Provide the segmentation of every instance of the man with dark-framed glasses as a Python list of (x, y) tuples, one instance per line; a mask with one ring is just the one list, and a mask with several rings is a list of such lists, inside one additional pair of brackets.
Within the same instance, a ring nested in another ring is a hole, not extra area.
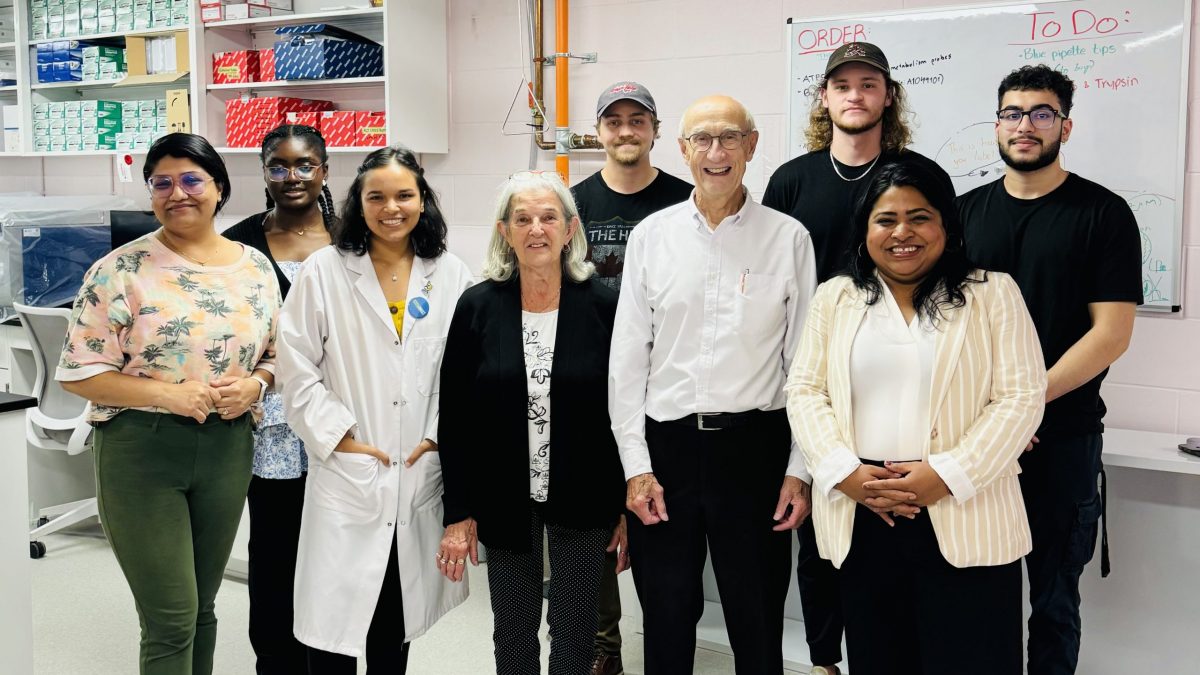
[[(1105, 411), (1099, 388), (1109, 366), (1126, 350), (1131, 336), (1136, 305), (1142, 302), (1140, 235), (1132, 211), (1124, 200), (1104, 187), (1065, 170), (1059, 160), (1061, 146), (1070, 139), (1074, 125), (1070, 116), (1074, 86), (1069, 78), (1042, 64), (1013, 70), (999, 85), (996, 130), (999, 152), (1008, 169), (1003, 177), (959, 197), (958, 205), (965, 228), (968, 255), (979, 267), (1008, 273), (1017, 281), (1038, 333), (1048, 370), (1047, 405), (1042, 423), (1021, 459), (1021, 483), (1033, 541), (1033, 551), (1026, 557), (1032, 612), (1029, 620), (1028, 673), (1035, 675), (1074, 673), (1077, 663), (1081, 637), (1079, 578), (1094, 552), (1100, 518), (1103, 512), (1102, 421)], [(1101, 549), (1101, 574), (1108, 572), (1106, 540)]]
[(795, 219), (755, 203), (741, 182), (760, 138), (752, 117), (740, 103), (726, 96), (710, 96), (691, 104), (681, 120), (678, 143), (696, 184), (690, 199), (647, 216), (633, 231), (628, 241), (610, 358), (609, 410), (626, 477), (630, 557), (643, 615), (646, 675), (693, 672), (697, 625), (704, 608), (702, 576), (706, 557), (711, 557), (738, 674), (782, 672), (783, 607), (790, 576), (790, 534), (808, 514), (809, 504), (801, 479), (807, 478), (798, 447), (791, 440), (782, 389), (817, 280), (809, 234)]

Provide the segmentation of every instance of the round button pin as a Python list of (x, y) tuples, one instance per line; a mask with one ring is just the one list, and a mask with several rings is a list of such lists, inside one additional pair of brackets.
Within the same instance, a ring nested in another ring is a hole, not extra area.
[(429, 313), (430, 307), (428, 300), (423, 297), (415, 297), (408, 303), (408, 313), (413, 317), (417, 319), (423, 318)]

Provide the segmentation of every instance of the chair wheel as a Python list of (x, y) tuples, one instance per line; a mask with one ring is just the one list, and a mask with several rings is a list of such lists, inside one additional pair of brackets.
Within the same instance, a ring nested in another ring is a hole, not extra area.
[(39, 541), (30, 541), (30, 555), (31, 559), (39, 559), (45, 556), (47, 550), (45, 544)]
[(36, 523), (37, 527), (44, 526), (50, 522), (50, 518), (45, 516), (41, 516), (43, 517), (39, 517)]

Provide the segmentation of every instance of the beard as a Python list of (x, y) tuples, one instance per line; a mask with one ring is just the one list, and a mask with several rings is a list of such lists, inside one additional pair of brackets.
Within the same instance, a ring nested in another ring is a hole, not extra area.
[(1028, 159), (1018, 159), (1007, 153), (1007, 143), (998, 143), (998, 148), (1002, 159), (1007, 166), (1017, 171), (1032, 172), (1050, 165), (1058, 160), (1061, 147), (1061, 140), (1056, 140), (1051, 143), (1042, 143), (1041, 152), (1035, 157)]
[(864, 133), (873, 129), (881, 124), (883, 119), (882, 111), (875, 119), (853, 124), (847, 124), (835, 119), (831, 116), (831, 120), (835, 127), (847, 134), (852, 135), (856, 135)]
[[(638, 164), (649, 151), (641, 143), (636, 143), (633, 148), (629, 148), (628, 142), (620, 141), (610, 149), (606, 150), (607, 155), (616, 162), (624, 166), (633, 166)], [(622, 143), (627, 143), (623, 147)]]

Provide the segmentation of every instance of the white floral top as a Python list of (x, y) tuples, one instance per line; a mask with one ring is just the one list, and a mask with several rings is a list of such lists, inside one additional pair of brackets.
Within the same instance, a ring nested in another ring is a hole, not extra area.
[(550, 381), (558, 316), (558, 310), (542, 313), (522, 312), (522, 322), (524, 357), (527, 374), (527, 408), (530, 474), (530, 497), (536, 501), (545, 502), (548, 498), (550, 470)]
[[(268, 392), (263, 402), (264, 414), (254, 434), (253, 472), (255, 476), (270, 479), (298, 479), (307, 472), (308, 458), (302, 441), (286, 423), (282, 396), (273, 390)], [(275, 261), (289, 282), (293, 281), (302, 264), (298, 261)]]

